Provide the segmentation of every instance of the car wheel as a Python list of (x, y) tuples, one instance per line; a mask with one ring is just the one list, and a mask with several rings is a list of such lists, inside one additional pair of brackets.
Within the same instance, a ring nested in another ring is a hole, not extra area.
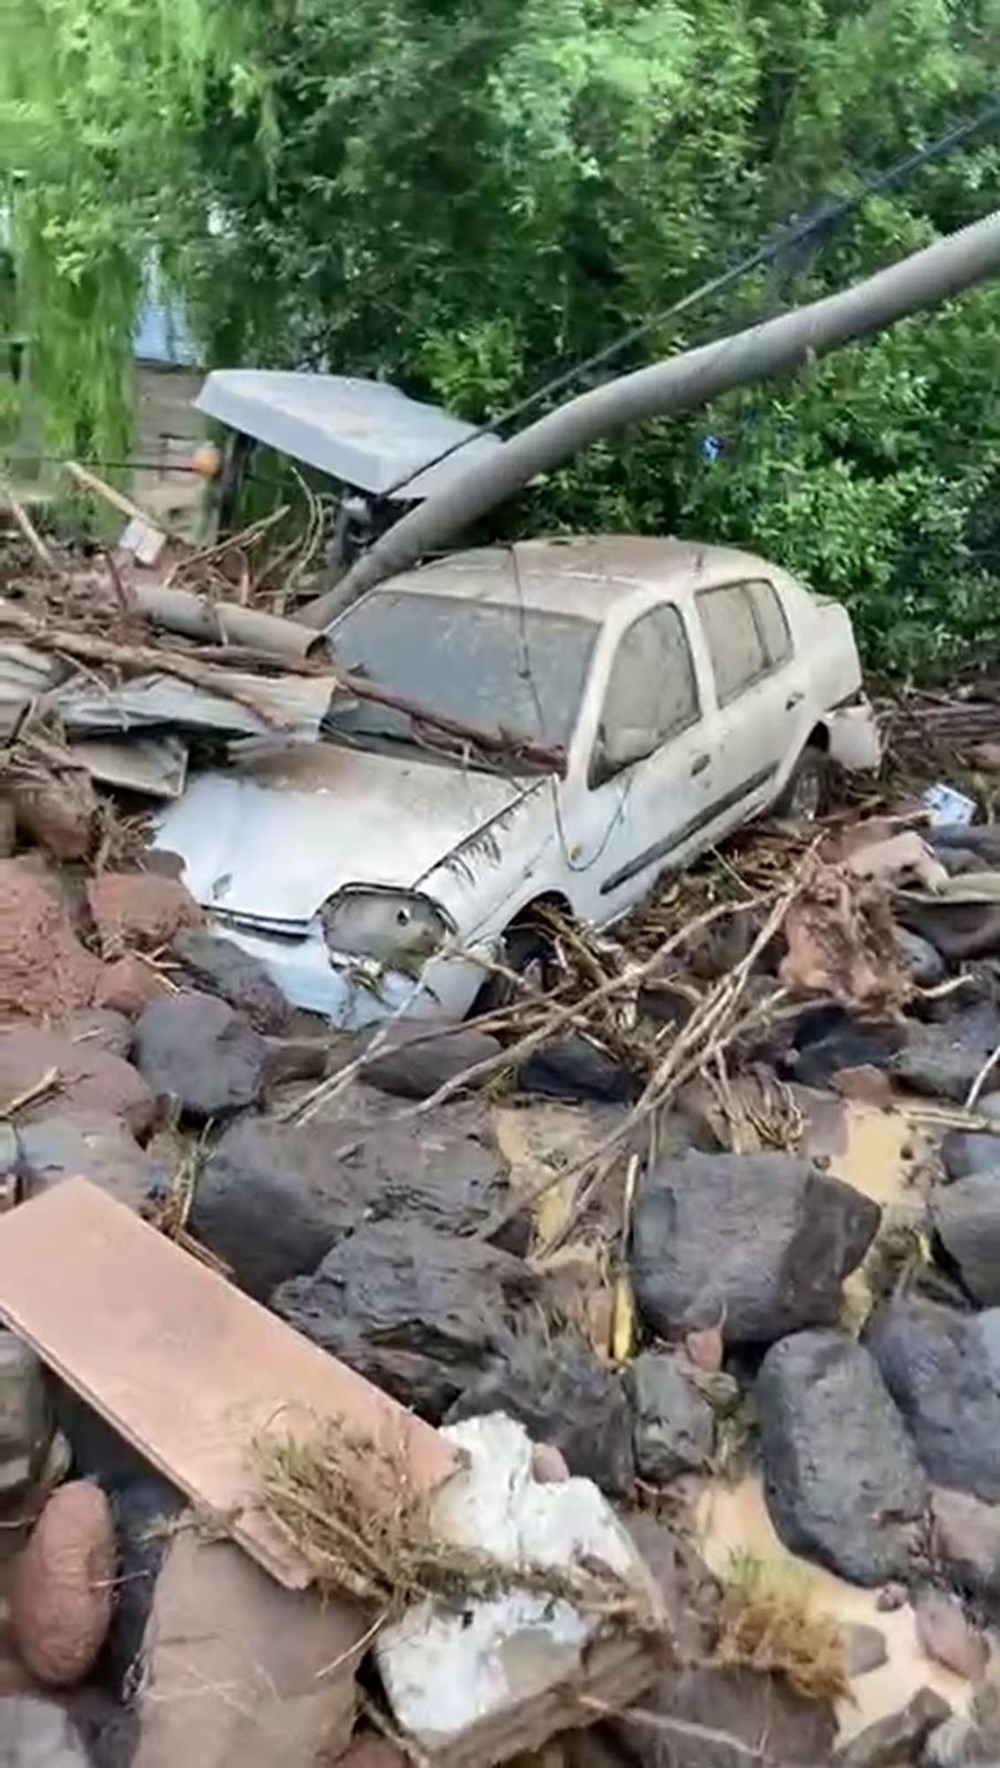
[(774, 814), (782, 819), (807, 823), (816, 820), (826, 807), (828, 776), (827, 758), (823, 751), (811, 745), (802, 752), (780, 797), (775, 803)]
[(500, 960), (511, 975), (494, 974), (489, 976), (480, 989), (470, 1012), (476, 1017), (500, 1010), (514, 1002), (519, 994), (516, 977), (538, 990), (544, 988), (552, 958), (551, 942), (540, 928), (528, 924), (509, 928), (503, 938)]

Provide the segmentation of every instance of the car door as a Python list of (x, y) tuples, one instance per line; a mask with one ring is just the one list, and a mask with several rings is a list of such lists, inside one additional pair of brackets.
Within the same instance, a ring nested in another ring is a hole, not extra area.
[(610, 920), (640, 898), (665, 865), (683, 861), (712, 819), (714, 780), (711, 747), (703, 716), (702, 695), (685, 618), (675, 604), (662, 603), (639, 615), (621, 636), (610, 665), (584, 779), (578, 784), (573, 819), (576, 836), (574, 867), (578, 911), (599, 922)]
[(790, 623), (775, 587), (764, 578), (715, 586), (699, 591), (694, 599), (713, 673), (718, 713), (713, 751), (718, 804), (731, 827), (774, 797), (776, 781), (792, 745), (802, 746), (799, 728), (806, 708)]

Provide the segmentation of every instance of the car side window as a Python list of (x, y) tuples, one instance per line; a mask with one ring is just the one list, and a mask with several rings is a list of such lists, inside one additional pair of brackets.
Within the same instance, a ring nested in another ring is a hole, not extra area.
[(677, 608), (664, 604), (639, 617), (622, 636), (612, 664), (599, 724), (597, 766), (591, 768), (592, 783), (647, 755), (698, 720), (700, 709), (693, 658), (683, 620)]
[(784, 610), (772, 585), (764, 581), (721, 586), (699, 592), (696, 600), (712, 663), (720, 705), (726, 705), (788, 659), (792, 653), (791, 636)]
[(749, 588), (769, 667), (776, 668), (788, 661), (793, 653), (793, 644), (788, 618), (780, 597), (773, 584), (765, 579), (750, 583)]

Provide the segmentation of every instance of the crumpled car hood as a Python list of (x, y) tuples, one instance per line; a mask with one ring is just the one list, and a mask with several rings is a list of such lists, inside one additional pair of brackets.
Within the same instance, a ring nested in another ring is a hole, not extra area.
[(467, 837), (519, 800), (538, 783), (331, 745), (290, 749), (197, 777), (159, 822), (154, 846), (182, 858), (184, 882), (201, 905), (225, 914), (302, 924), (309, 922), (325, 899), (349, 882), (413, 887)]

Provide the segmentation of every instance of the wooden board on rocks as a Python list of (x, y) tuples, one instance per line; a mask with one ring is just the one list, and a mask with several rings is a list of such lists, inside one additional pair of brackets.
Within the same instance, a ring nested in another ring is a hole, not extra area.
[(30, 1343), (49, 1366), (198, 1507), (221, 1524), (272, 1576), (291, 1589), (311, 1583), (311, 1565), (255, 1503), (254, 1446), (264, 1436), (310, 1438), (321, 1425), (341, 1423), (353, 1438), (404, 1446), (413, 1480), (430, 1490), (456, 1469), (457, 1453), (437, 1432), (354, 1372), (324, 1352), (84, 1179), (71, 1179), (0, 1218), (0, 1318)]

